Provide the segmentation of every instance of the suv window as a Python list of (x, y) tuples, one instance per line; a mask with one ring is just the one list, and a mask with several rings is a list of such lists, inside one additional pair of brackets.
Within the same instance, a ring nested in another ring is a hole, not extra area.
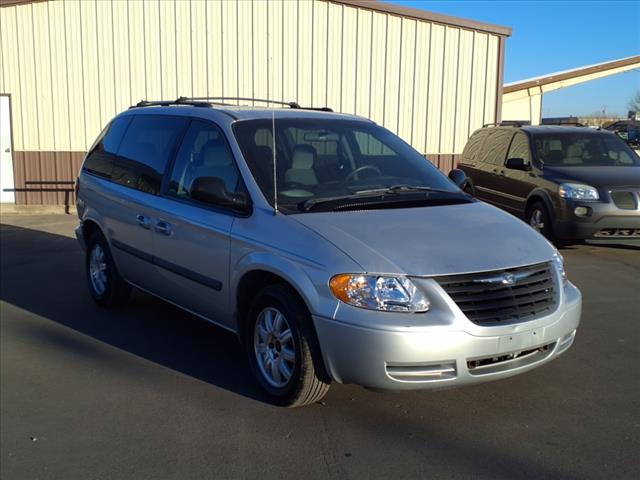
[(531, 156), (529, 143), (527, 135), (518, 131), (514, 137), (511, 144), (507, 158), (522, 158), (526, 164), (531, 164)]
[(478, 161), (485, 163), (497, 165), (503, 165), (505, 160), (508, 147), (514, 131), (510, 129), (492, 129), (488, 131), (489, 134), (485, 142), (482, 150), (478, 156)]
[(123, 136), (127, 129), (131, 120), (131, 116), (117, 117), (108, 125), (103, 130), (91, 149), (83, 165), (83, 170), (88, 172), (105, 178), (110, 179), (112, 174), (114, 159)]
[(125, 134), (118, 151), (118, 156), (115, 161), (112, 176), (112, 180), (116, 183), (155, 195), (159, 195), (164, 171), (175, 145), (177, 139), (188, 121), (186, 117), (179, 117), (155, 115), (139, 115), (134, 117)]
[(470, 137), (463, 151), (462, 155), (466, 161), (472, 162), (475, 161), (482, 147), (482, 145), (487, 135), (487, 130), (478, 130)]
[(358, 146), (361, 155), (368, 156), (394, 155), (396, 153), (370, 134), (366, 132), (354, 132), (354, 137)]
[(585, 131), (578, 133), (546, 134), (536, 135), (535, 140), (537, 159), (545, 165), (552, 166), (569, 166), (573, 167), (592, 166), (635, 166), (640, 165), (640, 160), (630, 147), (618, 137), (610, 133)]
[(220, 178), (224, 181), (226, 188), (229, 192), (237, 192), (240, 175), (232, 154), (222, 131), (216, 126), (209, 122), (194, 120), (188, 130), (182, 142), (172, 169), (168, 190), (168, 194), (187, 199), (190, 198), (190, 190), (193, 180), (200, 177), (215, 177)]

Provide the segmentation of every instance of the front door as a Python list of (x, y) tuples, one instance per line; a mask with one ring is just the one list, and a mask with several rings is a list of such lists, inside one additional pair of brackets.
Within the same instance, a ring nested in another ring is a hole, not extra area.
[[(533, 190), (534, 186), (533, 182), (535, 175), (532, 170), (526, 171), (509, 169), (503, 168), (503, 176), (500, 180), (501, 185), (502, 201), (504, 208), (517, 215), (523, 215), (529, 193)], [(522, 158), (529, 167), (532, 168), (531, 152), (528, 137), (523, 132), (518, 132), (514, 137), (510, 146), (507, 158)]]
[(511, 139), (514, 133), (513, 129), (496, 127), (491, 129), (479, 156), (480, 166), (482, 172), (479, 176), (479, 182), (475, 186), (478, 197), (482, 200), (502, 208), (506, 208), (502, 191), (502, 183), (504, 168), (504, 164)]
[(11, 120), (10, 97), (7, 95), (0, 95), (0, 203), (15, 203), (14, 182), (11, 134)]
[(201, 120), (193, 120), (185, 135), (167, 179), (164, 194), (155, 204), (156, 216), (154, 220), (154, 260), (156, 271), (158, 293), (168, 300), (209, 319), (232, 328), (229, 298), (229, 267), (230, 233), (235, 217), (233, 213), (221, 207), (203, 203), (191, 198), (190, 191), (194, 179), (201, 177), (214, 177), (222, 179), (228, 192), (235, 192), (241, 184), (239, 171), (225, 137), (221, 130), (212, 122)]

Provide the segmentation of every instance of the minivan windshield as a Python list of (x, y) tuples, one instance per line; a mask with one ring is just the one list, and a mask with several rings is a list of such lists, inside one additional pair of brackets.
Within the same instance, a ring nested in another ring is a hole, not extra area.
[(627, 144), (615, 135), (607, 132), (592, 132), (588, 131), (582, 132), (571, 132), (540, 134), (535, 136), (535, 143), (537, 159), (545, 166), (580, 167), (593, 167), (636, 166), (640, 165), (640, 159)]
[[(379, 205), (388, 202), (409, 201), (411, 196), (435, 196), (442, 205), (443, 197), (464, 197), (461, 191), (443, 174), (423, 156), (388, 130), (369, 122), (331, 119), (276, 119), (275, 126), (277, 200), (279, 207), (289, 212), (308, 211), (323, 203), (330, 203), (334, 206), (344, 203), (350, 203), (355, 199), (375, 197)], [(234, 132), (249, 167), (258, 185), (269, 202), (274, 205), (274, 175), (272, 119), (238, 121), (234, 125)]]

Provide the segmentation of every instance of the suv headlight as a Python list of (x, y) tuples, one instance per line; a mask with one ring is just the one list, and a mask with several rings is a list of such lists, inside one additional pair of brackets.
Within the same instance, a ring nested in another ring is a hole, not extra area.
[(339, 274), (331, 278), (329, 285), (334, 296), (343, 302), (358, 307), (373, 310), (401, 312), (425, 312), (430, 308), (430, 302), (426, 297), (415, 285), (412, 281), (405, 277), (364, 275), (360, 274)]
[(553, 256), (553, 262), (555, 266), (563, 281), (563, 284), (566, 284), (568, 280), (567, 277), (566, 271), (564, 267), (564, 260), (562, 255), (557, 251), (555, 252)]
[(571, 199), (593, 201), (599, 200), (599, 195), (597, 189), (589, 185), (573, 183), (562, 183), (559, 187), (559, 194), (561, 198)]

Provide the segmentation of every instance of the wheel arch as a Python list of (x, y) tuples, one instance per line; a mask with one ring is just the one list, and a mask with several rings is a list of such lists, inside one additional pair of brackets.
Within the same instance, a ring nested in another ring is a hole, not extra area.
[(529, 210), (534, 203), (539, 201), (543, 203), (552, 221), (556, 218), (554, 206), (550, 196), (544, 189), (539, 188), (532, 191), (527, 198), (524, 213), (526, 219), (528, 215)]
[(287, 286), (292, 291), (311, 314), (316, 310), (311, 305), (318, 305), (319, 297), (315, 286), (305, 271), (290, 260), (263, 252), (250, 254), (241, 260), (233, 270), (235, 273), (232, 278), (231, 285), (231, 298), (238, 335), (241, 340), (244, 336), (244, 331), (251, 300), (262, 288), (274, 284), (281, 284)]

